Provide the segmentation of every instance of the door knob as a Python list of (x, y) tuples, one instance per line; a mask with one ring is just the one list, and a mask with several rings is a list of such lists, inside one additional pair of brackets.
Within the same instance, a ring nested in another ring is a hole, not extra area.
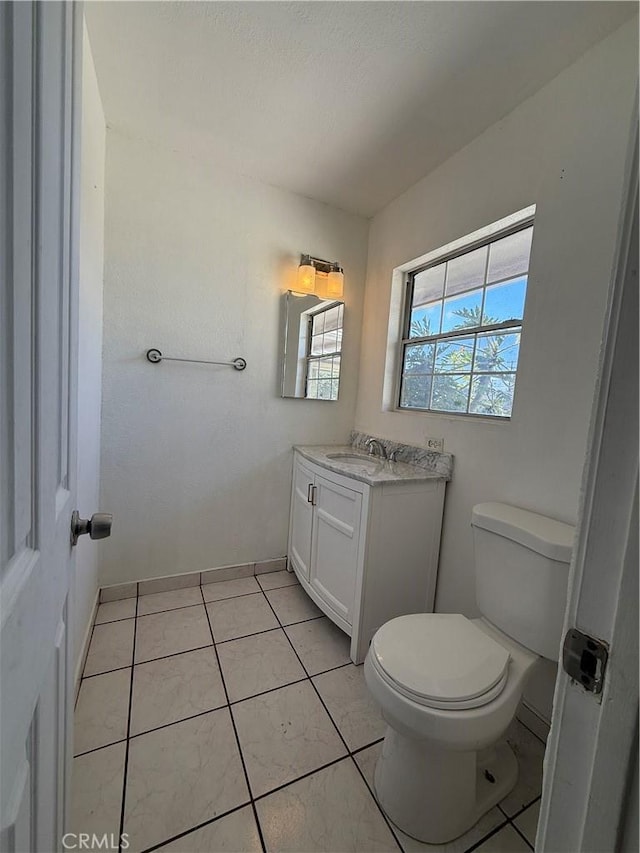
[(113, 517), (111, 513), (94, 513), (90, 519), (81, 519), (78, 510), (72, 512), (71, 523), (71, 544), (75, 547), (80, 536), (88, 533), (92, 540), (110, 537)]

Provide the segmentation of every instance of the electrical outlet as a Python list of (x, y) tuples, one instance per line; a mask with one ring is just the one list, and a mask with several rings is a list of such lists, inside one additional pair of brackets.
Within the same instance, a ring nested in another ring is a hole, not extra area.
[(425, 445), (428, 450), (433, 451), (444, 452), (444, 438), (435, 438), (427, 436), (425, 440)]

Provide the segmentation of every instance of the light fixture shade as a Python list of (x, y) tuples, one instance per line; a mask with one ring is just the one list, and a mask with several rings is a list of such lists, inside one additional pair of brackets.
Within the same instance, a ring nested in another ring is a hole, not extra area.
[(297, 290), (304, 293), (315, 293), (315, 283), (316, 269), (310, 257), (303, 255), (298, 269), (297, 278)]
[(327, 296), (334, 298), (342, 298), (343, 294), (344, 276), (342, 268), (335, 263), (328, 274), (327, 287)]

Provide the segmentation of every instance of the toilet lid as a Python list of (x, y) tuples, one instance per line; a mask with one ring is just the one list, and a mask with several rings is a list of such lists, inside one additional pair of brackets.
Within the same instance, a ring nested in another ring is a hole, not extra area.
[(416, 614), (395, 618), (381, 627), (374, 636), (371, 646), (378, 663), (387, 676), (401, 688), (418, 698), (439, 703), (464, 703), (486, 694), (495, 687), (504, 683), (510, 656), (506, 649), (483, 632), (464, 616), (457, 614)]

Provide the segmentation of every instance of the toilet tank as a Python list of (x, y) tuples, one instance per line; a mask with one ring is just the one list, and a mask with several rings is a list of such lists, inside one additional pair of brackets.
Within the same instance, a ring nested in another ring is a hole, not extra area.
[(559, 659), (562, 627), (566, 603), (569, 565), (571, 558), (575, 527), (523, 509), (500, 503), (484, 503), (474, 506), (472, 513), (472, 525), (474, 544), (477, 605), (483, 616), (493, 625), (535, 653), (554, 661)]

